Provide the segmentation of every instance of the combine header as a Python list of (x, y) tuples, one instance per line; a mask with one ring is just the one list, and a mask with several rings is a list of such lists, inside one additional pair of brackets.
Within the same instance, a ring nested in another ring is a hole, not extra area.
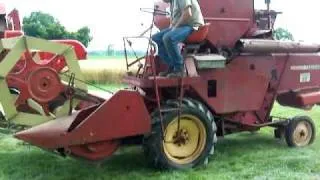
[[(124, 80), (130, 87), (114, 93), (108, 100), (88, 92), (79, 67), (73, 46), (51, 42), (29, 37), (20, 37), (1, 40), (0, 79), (0, 102), (3, 108), (3, 126), (16, 129), (15, 137), (31, 144), (64, 156), (68, 155), (93, 161), (99, 161), (111, 156), (122, 144), (137, 143), (142, 145), (147, 159), (153, 166), (163, 169), (180, 169), (191, 168), (207, 162), (209, 155), (213, 155), (218, 137), (242, 131), (256, 131), (264, 127), (275, 127), (275, 138), (285, 138), (290, 147), (301, 147), (311, 144), (315, 138), (315, 127), (313, 121), (307, 116), (280, 118), (272, 117), (270, 113), (276, 100), (281, 105), (309, 110), (320, 102), (320, 45), (277, 41), (272, 38), (274, 21), (278, 13), (270, 10), (254, 11), (254, 0), (201, 0), (200, 5), (207, 24), (192, 34), (184, 44), (182, 50), (185, 60), (185, 77), (173, 79), (157, 77), (158, 73), (166, 68), (157, 57), (157, 47), (145, 33), (137, 37), (124, 38), (125, 49), (132, 45), (131, 39), (147, 38), (149, 42), (148, 55), (131, 62), (127, 59), (128, 74)], [(154, 14), (153, 22), (149, 30), (153, 29), (154, 24), (160, 29), (167, 27), (168, 23), (166, 8), (168, 4), (158, 3), (154, 9), (141, 9)], [(52, 58), (39, 59), (38, 52), (49, 52)], [(138, 65), (138, 72), (129, 72), (133, 65)]]

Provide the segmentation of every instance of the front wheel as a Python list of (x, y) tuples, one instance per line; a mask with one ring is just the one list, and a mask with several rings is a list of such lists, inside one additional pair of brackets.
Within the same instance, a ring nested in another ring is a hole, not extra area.
[[(154, 117), (158, 121), (154, 124), (152, 133), (149, 137), (145, 138), (144, 146), (145, 154), (150, 163), (157, 168), (164, 169), (183, 169), (192, 168), (198, 165), (207, 163), (208, 158), (214, 147), (215, 130), (213, 129), (212, 122), (208, 115), (208, 113), (201, 110), (195, 106), (188, 106), (187, 103), (182, 106), (180, 118), (180, 122), (176, 110), (174, 111), (163, 114), (163, 131), (161, 127), (162, 126), (158, 116)], [(180, 123), (180, 128), (177, 126)]]
[(286, 141), (289, 147), (303, 147), (312, 144), (315, 138), (316, 131), (315, 130), (315, 126), (311, 118), (306, 116), (300, 116), (292, 119), (286, 127), (285, 130), (285, 135)]

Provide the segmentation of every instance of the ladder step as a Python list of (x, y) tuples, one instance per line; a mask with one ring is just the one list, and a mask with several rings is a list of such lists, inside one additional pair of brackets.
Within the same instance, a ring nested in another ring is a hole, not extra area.
[(177, 108), (170, 108), (166, 109), (161, 109), (160, 111), (161, 113), (168, 112), (178, 111), (181, 109)]

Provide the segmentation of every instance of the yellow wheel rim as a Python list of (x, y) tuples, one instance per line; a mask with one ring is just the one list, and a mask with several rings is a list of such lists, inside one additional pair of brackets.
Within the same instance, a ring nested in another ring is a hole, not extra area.
[(202, 153), (205, 147), (207, 138), (206, 128), (199, 118), (192, 115), (181, 115), (180, 120), (180, 127), (178, 131), (178, 117), (169, 123), (165, 130), (164, 135), (163, 148), (164, 146), (164, 152), (168, 159), (177, 164), (187, 164), (192, 162), (198, 158)]
[(312, 129), (311, 125), (308, 122), (302, 121), (299, 123), (298, 123), (293, 133), (293, 139), (297, 145), (298, 146), (300, 147), (308, 145), (311, 139), (312, 135)]

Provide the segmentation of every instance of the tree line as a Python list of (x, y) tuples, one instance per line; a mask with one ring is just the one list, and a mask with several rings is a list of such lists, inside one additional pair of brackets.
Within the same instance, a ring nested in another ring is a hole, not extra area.
[(51, 15), (40, 11), (36, 12), (32, 12), (31, 15), (23, 18), (23, 29), (26, 35), (45, 39), (49, 40), (60, 39), (72, 39), (80, 41), (84, 46), (88, 47), (89, 44), (92, 39), (92, 37), (90, 34), (90, 28), (86, 26), (82, 27), (76, 31), (74, 32), (70, 32), (66, 30), (65, 26), (62, 25), (59, 20), (58, 20)]
[[(84, 46), (88, 47), (88, 46), (92, 39), (90, 32), (90, 28), (86, 26), (82, 27), (74, 32), (67, 31), (65, 27), (61, 24), (59, 20), (53, 17), (52, 15), (39, 11), (37, 12), (33, 12), (28, 16), (23, 18), (23, 29), (26, 35), (31, 36), (37, 37), (50, 40), (57, 39), (74, 39), (80, 41)], [(274, 38), (278, 40), (294, 40), (293, 36), (287, 29), (279, 28), (274, 31)], [(106, 52), (91, 52), (97, 54), (102, 54), (111, 56), (115, 56), (124, 55), (124, 51), (113, 50), (111, 46), (106, 44)], [(130, 56), (135, 55), (130, 51), (129, 54)], [(138, 54), (145, 53), (143, 52), (138, 52)]]

